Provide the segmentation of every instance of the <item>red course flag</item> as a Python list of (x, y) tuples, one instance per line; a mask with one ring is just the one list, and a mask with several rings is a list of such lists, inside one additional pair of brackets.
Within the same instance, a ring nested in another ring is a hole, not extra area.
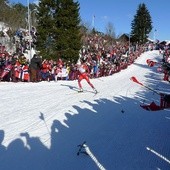
[(132, 80), (134, 82), (135, 82), (143, 86), (143, 84), (139, 82), (136, 78), (136, 77), (133, 76), (129, 79)]

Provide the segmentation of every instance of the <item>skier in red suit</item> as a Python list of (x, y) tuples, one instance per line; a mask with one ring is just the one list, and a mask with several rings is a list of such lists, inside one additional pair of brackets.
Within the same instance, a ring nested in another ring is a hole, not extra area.
[(90, 82), (89, 75), (89, 69), (85, 61), (83, 60), (81, 60), (81, 63), (77, 65), (79, 73), (78, 74), (78, 85), (80, 90), (79, 91), (79, 92), (83, 92), (83, 89), (81, 83), (81, 82), (84, 78), (90, 86), (91, 86), (95, 93), (97, 93), (97, 91), (94, 87), (92, 83)]

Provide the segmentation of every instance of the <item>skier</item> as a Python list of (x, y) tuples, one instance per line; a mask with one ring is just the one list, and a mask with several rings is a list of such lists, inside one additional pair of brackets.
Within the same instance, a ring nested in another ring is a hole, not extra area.
[(81, 82), (84, 78), (90, 86), (91, 86), (95, 93), (97, 93), (97, 91), (94, 87), (92, 83), (90, 82), (89, 75), (89, 69), (87, 65), (85, 60), (81, 59), (80, 62), (80, 64), (77, 64), (78, 72), (79, 72), (78, 75), (78, 81), (79, 91), (77, 92), (83, 92), (83, 91), (82, 87)]

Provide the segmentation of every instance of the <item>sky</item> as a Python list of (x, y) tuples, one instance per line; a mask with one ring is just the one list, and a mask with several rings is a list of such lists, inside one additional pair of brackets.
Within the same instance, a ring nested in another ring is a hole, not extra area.
[[(137, 10), (140, 3), (145, 3), (145, 4), (147, 8), (150, 13), (152, 20), (153, 29), (149, 36), (149, 38), (153, 39), (157, 39), (161, 41), (166, 40), (170, 40), (170, 30), (169, 32), (170, 25), (168, 21), (167, 21), (170, 16), (169, 8), (170, 4), (170, 0), (157, 0), (156, 2), (152, 0), (142, 0), (144, 1), (138, 0), (95, 0), (91, 1), (87, 0), (77, 0), (80, 4), (80, 15), (82, 19), (82, 22), (87, 24), (88, 26), (95, 27), (98, 31), (105, 32), (107, 27), (108, 23), (112, 23), (113, 26), (115, 31), (116, 36), (118, 36), (124, 33), (130, 33), (131, 27), (131, 23)], [(32, 3), (33, 2), (37, 2), (37, 0), (10, 0), (10, 2), (19, 2), (25, 4), (23, 5), (27, 5), (28, 2)]]
[[(94, 95), (90, 86), (84, 80), (82, 83), (84, 89), (84, 93), (77, 93), (78, 84), (76, 80), (72, 81), (42, 82), (36, 83), (20, 82), (16, 83), (10, 82), (0, 82), (1, 97), (0, 102), (0, 164), (1, 170), (73, 170), (96, 170), (100, 165), (100, 170), (162, 170), (169, 169), (170, 165), (170, 109), (158, 111), (146, 111), (139, 105), (148, 104), (153, 101), (159, 106), (160, 96), (144, 87), (130, 80), (132, 76), (136, 77), (138, 81), (142, 83), (146, 86), (154, 89), (159, 92), (170, 93), (168, 82), (163, 81), (163, 73), (157, 72), (158, 65), (151, 67), (147, 67), (146, 60), (149, 59), (156, 61), (160, 61), (161, 57), (158, 51), (150, 51), (143, 54), (132, 64), (125, 69), (111, 76), (92, 79), (90, 80), (99, 92), (98, 94)], [(85, 148), (80, 149), (81, 153), (77, 156), (80, 146), (86, 141)]]

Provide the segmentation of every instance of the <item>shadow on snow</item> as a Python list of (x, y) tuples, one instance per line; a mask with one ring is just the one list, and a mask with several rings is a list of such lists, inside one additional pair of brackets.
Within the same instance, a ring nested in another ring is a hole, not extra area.
[[(126, 97), (118, 98), (116, 97), (112, 100), (104, 99), (96, 100), (95, 103), (91, 103), (85, 100), (83, 102), (91, 106), (92, 110), (86, 109), (88, 108), (83, 109), (75, 105), (73, 107), (78, 113), (72, 115), (69, 111), (65, 114), (66, 118), (64, 123), (68, 126), (63, 125), (60, 121), (54, 119), (50, 130), (47, 126), (47, 129), (50, 133), (51, 147), (47, 148), (40, 140), (38, 137), (31, 137), (26, 131), (19, 135), (23, 138), (18, 138), (10, 143), (6, 149), (2, 144), (5, 134), (3, 130), (0, 131), (0, 166), (2, 170), (7, 170), (11, 169), (16, 170), (57, 170), (55, 169), (64, 170), (73, 170), (77, 169), (92, 170), (97, 169), (96, 165), (90, 158), (90, 157), (84, 154), (77, 155), (78, 148), (77, 146), (83, 142), (86, 141), (93, 153), (106, 169), (114, 169), (118, 170), (127, 169), (154, 169), (158, 168), (163, 169), (168, 169), (169, 164), (157, 156), (147, 150), (146, 147), (150, 147), (161, 153), (166, 157), (168, 157), (170, 135), (166, 135), (170, 132), (169, 120), (164, 118), (167, 113), (163, 111), (157, 112), (149, 112), (144, 110), (138, 111), (141, 98), (147, 98), (147, 95), (143, 95), (140, 91), (134, 99)], [(47, 122), (41, 112), (39, 119), (43, 120), (45, 124)], [(24, 144), (23, 140), (26, 140), (26, 147)]]

